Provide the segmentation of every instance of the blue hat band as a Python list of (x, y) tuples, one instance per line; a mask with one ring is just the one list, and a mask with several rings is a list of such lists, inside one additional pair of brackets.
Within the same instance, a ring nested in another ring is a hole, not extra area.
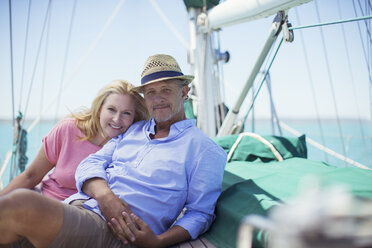
[(150, 81), (155, 80), (161, 78), (174, 77), (181, 76), (185, 75), (181, 72), (173, 71), (160, 71), (158, 72), (152, 73), (143, 77), (142, 77), (141, 81), (141, 85), (143, 85)]

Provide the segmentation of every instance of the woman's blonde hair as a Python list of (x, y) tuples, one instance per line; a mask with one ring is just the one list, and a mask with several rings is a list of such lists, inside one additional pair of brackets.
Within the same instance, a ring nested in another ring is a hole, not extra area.
[(98, 94), (92, 103), (91, 108), (75, 113), (70, 114), (75, 120), (75, 124), (81, 131), (85, 136), (79, 139), (84, 140), (92, 141), (99, 133), (102, 137), (106, 137), (101, 127), (99, 119), (100, 111), (103, 104), (108, 96), (113, 93), (126, 94), (131, 96), (135, 102), (135, 113), (134, 122), (141, 120), (149, 120), (149, 114), (143, 98), (140, 94), (132, 90), (134, 86), (128, 82), (124, 80), (115, 80), (110, 83), (100, 90)]

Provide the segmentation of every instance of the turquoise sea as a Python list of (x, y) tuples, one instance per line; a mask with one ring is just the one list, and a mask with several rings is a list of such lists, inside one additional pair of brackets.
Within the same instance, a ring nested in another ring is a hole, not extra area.
[[(341, 128), (343, 136), (343, 141), (345, 148), (346, 156), (355, 161), (372, 168), (372, 121), (364, 121), (360, 122), (356, 120), (342, 120), (341, 124)], [(27, 155), (29, 159), (28, 165), (33, 160), (41, 146), (42, 137), (54, 126), (54, 121), (43, 121), (33, 129), (28, 135), (28, 144)], [(339, 129), (336, 121), (332, 120), (322, 121), (322, 127), (324, 138), (325, 146), (343, 155), (342, 142), (339, 133)], [(323, 145), (319, 129), (319, 126), (316, 120), (282, 120), (296, 130)], [(12, 149), (13, 135), (13, 130), (11, 121), (0, 121), (0, 166), (2, 169), (7, 152)], [(308, 146), (308, 158), (312, 160), (324, 161), (337, 166), (345, 166), (344, 162), (329, 155), (326, 156), (325, 153), (309, 145)], [(265, 135), (272, 134), (271, 124), (269, 120), (257, 120), (254, 126), (254, 131), (261, 135)], [(7, 184), (9, 180), (9, 164), (7, 168), (4, 172), (2, 179), (3, 186)], [(246, 124), (246, 131), (252, 132), (252, 124)], [(283, 136), (293, 137), (293, 135), (283, 129)], [(25, 123), (24, 127), (26, 130), (31, 123)], [(276, 129), (276, 135), (278, 135), (278, 129)]]

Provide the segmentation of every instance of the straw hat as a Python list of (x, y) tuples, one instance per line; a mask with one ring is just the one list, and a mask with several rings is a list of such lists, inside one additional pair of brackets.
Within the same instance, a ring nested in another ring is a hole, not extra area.
[(181, 70), (176, 60), (172, 56), (163, 54), (155, 54), (157, 55), (150, 56), (145, 63), (144, 68), (141, 75), (141, 86), (136, 87), (133, 89), (141, 93), (143, 90), (143, 86), (153, 83), (166, 80), (175, 79), (186, 80), (189, 84), (195, 77), (191, 75), (184, 75)]

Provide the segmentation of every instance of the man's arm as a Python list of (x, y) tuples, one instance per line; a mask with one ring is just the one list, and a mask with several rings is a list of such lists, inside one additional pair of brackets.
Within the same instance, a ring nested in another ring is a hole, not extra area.
[(108, 222), (113, 218), (121, 216), (122, 212), (132, 213), (128, 204), (115, 195), (108, 186), (107, 181), (101, 178), (93, 178), (84, 182), (82, 189), (83, 192), (89, 196), (97, 200), (99, 206), (102, 213)]
[[(122, 212), (126, 212), (131, 213), (129, 206), (112, 192), (107, 182), (106, 173), (106, 169), (112, 161), (112, 156), (116, 147), (116, 138), (108, 142), (103, 148), (96, 153), (89, 156), (81, 162), (77, 169), (75, 176), (77, 188), (79, 192), (82, 192), (96, 200), (102, 214), (108, 223), (114, 218), (117, 218), (121, 224), (125, 225), (125, 224), (121, 216)], [(113, 233), (122, 240), (127, 240), (126, 236), (120, 233)]]
[[(104, 216), (110, 227), (112, 226), (112, 220), (117, 220), (121, 226), (126, 227), (126, 223), (122, 217), (123, 212), (130, 214), (132, 213), (128, 204), (115, 195), (108, 186), (107, 181), (101, 178), (93, 178), (84, 182), (82, 187), (82, 191), (89, 196), (96, 199), (102, 214)], [(127, 243), (130, 236), (122, 232), (122, 229), (115, 229), (111, 228), (114, 233), (123, 243)]]
[(162, 234), (158, 236), (158, 237), (160, 241), (159, 244), (161, 245), (158, 247), (166, 247), (179, 243), (189, 240), (191, 237), (189, 233), (183, 228), (179, 226), (175, 225), (177, 226), (174, 226)]

